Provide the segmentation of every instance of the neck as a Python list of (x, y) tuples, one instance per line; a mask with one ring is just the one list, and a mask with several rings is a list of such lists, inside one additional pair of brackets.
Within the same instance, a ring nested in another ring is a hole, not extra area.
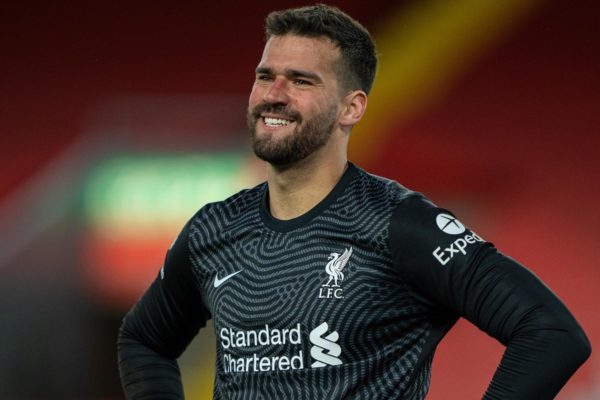
[(307, 158), (291, 166), (281, 167), (271, 165), (268, 173), (269, 197), (269, 204), (271, 213), (275, 218), (286, 220), (298, 217), (306, 213), (324, 199), (331, 191), (340, 179), (348, 165), (346, 157), (334, 157), (324, 160), (319, 160), (318, 154), (314, 154)]

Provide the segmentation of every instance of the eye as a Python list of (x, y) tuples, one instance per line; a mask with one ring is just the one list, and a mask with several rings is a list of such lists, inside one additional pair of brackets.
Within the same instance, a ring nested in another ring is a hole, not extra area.
[(298, 79), (294, 79), (293, 83), (298, 86), (307, 86), (313, 84), (309, 81), (304, 79), (296, 78)]
[(267, 74), (257, 74), (256, 77), (256, 81), (266, 82), (271, 81), (273, 80), (272, 76)]

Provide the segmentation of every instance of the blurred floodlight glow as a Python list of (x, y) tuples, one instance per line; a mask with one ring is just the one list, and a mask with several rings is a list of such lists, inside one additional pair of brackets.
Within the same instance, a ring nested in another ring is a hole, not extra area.
[(234, 153), (212, 153), (208, 154), (136, 154), (119, 156), (108, 159), (95, 168), (88, 178), (83, 194), (83, 209), (86, 226), (85, 234), (81, 238), (84, 279), (88, 294), (106, 306), (127, 309), (140, 296), (157, 274), (166, 251), (185, 223), (199, 209), (207, 203), (224, 199), (242, 189), (253, 186), (260, 180), (256, 169), (246, 155)]
[(226, 198), (255, 181), (244, 168), (245, 158), (239, 154), (227, 154), (153, 155), (133, 155), (116, 157), (106, 161), (96, 168), (89, 178), (84, 193), (84, 212), (90, 228), (101, 235), (109, 233), (111, 237), (156, 235), (155, 229), (163, 229), (175, 226), (179, 228), (204, 204)]

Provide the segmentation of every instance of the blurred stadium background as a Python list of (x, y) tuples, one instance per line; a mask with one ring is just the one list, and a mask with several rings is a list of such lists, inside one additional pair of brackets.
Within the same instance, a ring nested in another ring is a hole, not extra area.
[[(13, 2), (0, 5), (0, 394), (2, 399), (122, 399), (118, 379), (115, 342), (120, 319), (159, 271), (165, 251), (183, 224), (200, 206), (263, 180), (264, 166), (250, 155), (244, 119), (246, 101), (263, 45), (262, 22), (269, 11), (307, 3), (267, 0), (252, 2)], [(352, 132), (351, 159), (371, 172), (393, 178), (453, 210), (479, 234), (531, 268), (568, 304), (595, 344), (600, 338), (599, 252), (600, 200), (600, 70), (599, 3), (594, 1), (559, 2), (526, 0), (484, 1), (473, 0), (437, 1), (331, 1), (365, 24), (374, 35), (381, 55), (381, 66), (365, 120)], [(502, 346), (461, 321), (440, 346), (434, 364), (430, 400), (479, 399), (502, 353)], [(212, 334), (207, 328), (180, 359), (188, 398), (210, 399), (214, 353)], [(560, 399), (600, 399), (600, 362), (594, 355), (561, 392)]]

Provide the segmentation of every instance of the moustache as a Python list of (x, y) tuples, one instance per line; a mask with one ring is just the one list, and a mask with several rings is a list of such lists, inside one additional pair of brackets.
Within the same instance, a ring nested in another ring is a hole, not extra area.
[(302, 118), (301, 114), (287, 106), (282, 104), (272, 104), (264, 103), (256, 106), (252, 109), (250, 113), (256, 121), (260, 118), (262, 113), (268, 113), (277, 114), (288, 119), (293, 120), (297, 122), (301, 122)]

